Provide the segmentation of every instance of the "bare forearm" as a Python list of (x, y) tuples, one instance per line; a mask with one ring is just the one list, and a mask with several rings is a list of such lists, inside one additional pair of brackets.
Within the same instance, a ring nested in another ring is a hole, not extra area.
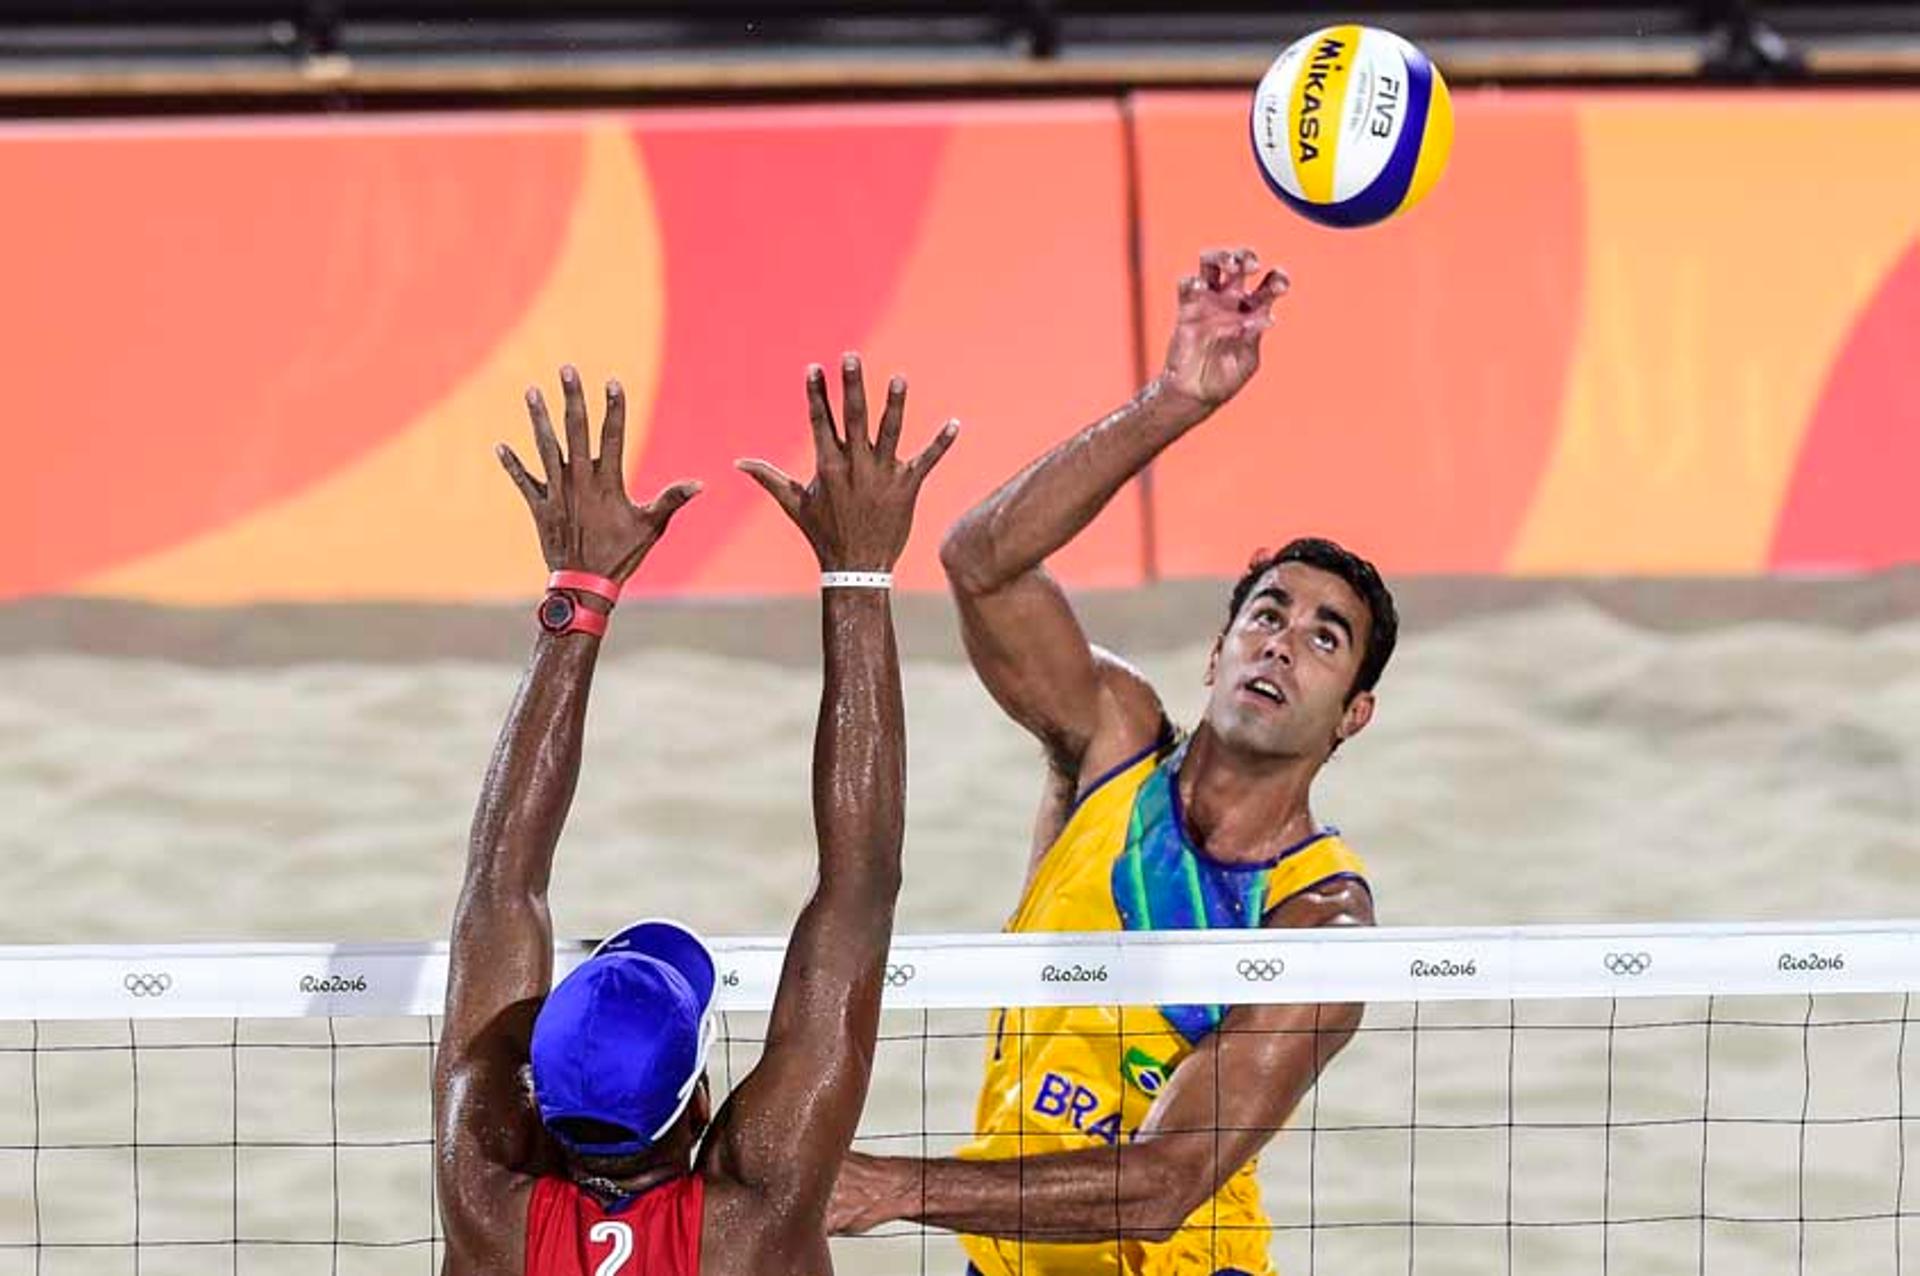
[(900, 882), (903, 777), (902, 706), (888, 600), (884, 591), (829, 589), (823, 599), (825, 682), (815, 740), (814, 800), (819, 848), (819, 883), (791, 934), (760, 1062), (738, 1092), (727, 1144), (735, 1173), (750, 1182), (795, 1184), (810, 1207), (823, 1206), (834, 1177), (818, 1168), (837, 1165), (853, 1137), (870, 1077), (884, 959)]
[(1206, 418), (1210, 410), (1155, 380), (1126, 403), (1033, 462), (955, 524), (942, 547), (942, 560), (957, 586), (984, 593), (1034, 569), (1086, 528), (1120, 489), (1164, 449)]
[(484, 784), (471, 831), (468, 876), (469, 886), (486, 885), (543, 894), (548, 886), (553, 854), (573, 796), (579, 772), (586, 707), (600, 640), (579, 634), (556, 637), (542, 633), (500, 735)]
[(820, 881), (828, 894), (846, 890), (892, 898), (899, 890), (905, 779), (903, 705), (889, 597), (885, 590), (834, 588), (824, 591), (822, 613), (825, 677), (815, 741), (814, 812), (820, 848)]
[(1137, 1131), (1120, 1145), (991, 1161), (877, 1159), (871, 1212), (855, 1214), (868, 1225), (900, 1217), (967, 1234), (1071, 1240), (1110, 1240), (1117, 1234), (1149, 1238), (1168, 1236), (1280, 1129), (1325, 1065), (1351, 1037), (1359, 1021), (1360, 1006), (1246, 1008), (1176, 1072)]
[(886, 1162), (899, 1217), (962, 1234), (1057, 1241), (1112, 1241), (1116, 1235), (1151, 1237), (1168, 1235), (1190, 1212), (1188, 1185), (1179, 1181), (1181, 1173), (1160, 1149), (1123, 1145), (1000, 1160), (900, 1159)]

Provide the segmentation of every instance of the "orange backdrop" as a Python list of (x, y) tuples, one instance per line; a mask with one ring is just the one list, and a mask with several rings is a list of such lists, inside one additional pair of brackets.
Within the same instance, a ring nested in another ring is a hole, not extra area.
[(523, 509), (490, 455), (494, 440), (524, 441), (519, 392), (566, 361), (627, 383), (635, 489), (691, 474), (710, 481), (635, 584), (654, 593), (756, 593), (809, 587), (805, 547), (729, 462), (753, 454), (805, 469), (804, 365), (858, 347), (875, 375), (909, 373), (913, 438), (955, 414), (967, 432), (929, 488), (904, 583), (933, 586), (938, 528), (1037, 452), (1128, 394), (1164, 339), (1175, 281), (1205, 246), (1247, 242), (1289, 267), (1295, 284), (1253, 387), (1157, 465), (1150, 500), (1129, 492), (1058, 564), (1082, 586), (1235, 571), (1253, 548), (1310, 530), (1348, 540), (1393, 572), (1654, 574), (1869, 568), (1920, 557), (1920, 519), (1903, 516), (1920, 449), (1920, 169), (1920, 94), (1461, 93), (1454, 164), (1428, 202), (1387, 226), (1338, 233), (1306, 225), (1266, 194), (1247, 156), (1243, 93), (1146, 94), (1121, 102), (778, 108), (165, 125), (18, 126), (0, 132), (0, 170), (12, 232), (1, 242), (14, 494), (0, 506), (0, 594), (111, 594), (172, 602), (524, 597), (540, 566)]

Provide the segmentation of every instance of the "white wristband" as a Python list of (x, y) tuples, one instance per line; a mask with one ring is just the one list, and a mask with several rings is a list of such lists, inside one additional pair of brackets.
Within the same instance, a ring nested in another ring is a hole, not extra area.
[(882, 571), (822, 571), (820, 583), (823, 589), (838, 588), (856, 588), (890, 590), (892, 583), (891, 573)]

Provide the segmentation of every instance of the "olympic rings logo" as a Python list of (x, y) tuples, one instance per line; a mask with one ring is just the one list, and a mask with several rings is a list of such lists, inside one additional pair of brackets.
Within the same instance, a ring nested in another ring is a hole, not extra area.
[(1283, 960), (1277, 957), (1269, 959), (1242, 958), (1236, 965), (1236, 971), (1244, 980), (1256, 982), (1271, 982), (1284, 974), (1286, 968)]
[(1604, 963), (1607, 970), (1614, 975), (1623, 976), (1637, 976), (1646, 972), (1652, 966), (1652, 956), (1645, 952), (1612, 952), (1605, 955)]
[(125, 975), (122, 985), (128, 993), (137, 997), (157, 997), (165, 994), (171, 988), (173, 980), (170, 974), (165, 972), (132, 972)]
[(884, 986), (892, 988), (902, 987), (909, 983), (916, 977), (917, 971), (912, 964), (894, 964), (890, 963), (885, 966), (883, 977)]

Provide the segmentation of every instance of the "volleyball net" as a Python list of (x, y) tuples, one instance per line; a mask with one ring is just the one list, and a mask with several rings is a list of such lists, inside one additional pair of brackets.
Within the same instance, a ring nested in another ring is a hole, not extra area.
[[(995, 1007), (1367, 1002), (1362, 1029), (1259, 1160), (1273, 1258), (1281, 1273), (1902, 1273), (1918, 1242), (1907, 1183), (1910, 993), (1920, 982), (1920, 922), (1816, 925), (1646, 926), (900, 938), (891, 954), (873, 1087), (857, 1147), (882, 1154), (943, 1155), (967, 1140)], [(0, 1273), (437, 1272), (430, 1068), (445, 980), (445, 946), (240, 945), (0, 947)], [(723, 1034), (710, 1059), (713, 1084), (722, 1093), (758, 1059), (783, 941), (717, 941)], [(842, 1273), (964, 1272), (966, 1259), (950, 1236), (897, 1223), (834, 1245)], [(1071, 1118), (1071, 1104), (1042, 1084), (1031, 1097)], [(586, 954), (584, 944), (561, 952), (563, 971)]]

